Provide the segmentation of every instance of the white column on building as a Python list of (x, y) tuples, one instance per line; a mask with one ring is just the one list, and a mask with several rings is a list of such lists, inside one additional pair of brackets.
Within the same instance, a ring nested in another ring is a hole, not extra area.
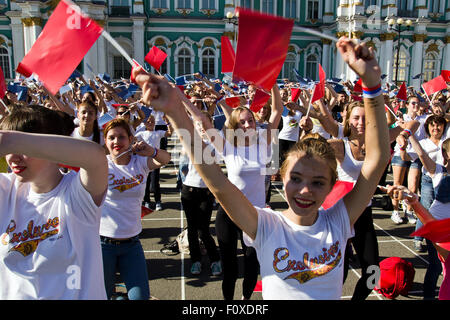
[(443, 70), (450, 70), (450, 24), (447, 28), (446, 32), (446, 36), (444, 40), (445, 44), (443, 55), (443, 62), (442, 67), (443, 65)]
[(145, 20), (145, 16), (134, 16), (132, 17), (133, 23), (133, 30), (132, 37), (134, 49), (133, 57), (136, 61), (142, 65), (144, 64), (144, 58), (146, 54), (144, 45), (145, 43), (144, 24)]
[(106, 45), (106, 39), (102, 36), (97, 39), (98, 52), (97, 63), (97, 69), (98, 73), (107, 73), (107, 64)]
[(21, 19), (21, 14), (16, 11), (7, 12), (7, 16), (12, 20), (10, 25), (12, 33), (13, 52), (14, 62), (13, 71), (17, 68), (18, 63), (22, 60), (25, 55), (24, 38), (24, 30)]
[(331, 1), (327, 0), (329, 1), (324, 1), (325, 3), (323, 18), (323, 22), (325, 23), (329, 23), (333, 22), (334, 19), (333, 18), (334, 14), (333, 13), (332, 1)]
[(331, 40), (322, 38), (322, 62), (321, 62), (323, 70), (324, 70), (327, 75), (331, 75), (330, 69), (329, 64), (330, 66), (330, 46), (332, 42)]
[[(412, 53), (411, 75), (410, 73), (411, 78), (418, 74), (422, 73), (423, 55), (423, 48), (424, 40), (426, 36), (425, 34), (415, 34), (413, 39), (414, 43)], [(420, 90), (421, 80), (419, 79), (411, 79), (411, 84), (416, 90)]]
[(25, 18), (22, 18), (23, 27), (24, 39), (24, 48), (25, 54), (29, 51), (35, 42), (39, 35), (42, 30), (42, 19), (39, 17), (29, 17)]
[(385, 58), (384, 62), (385, 74), (387, 75), (386, 80), (387, 82), (392, 83), (393, 81), (393, 76), (394, 54), (394, 50), (393, 41), (395, 34), (391, 33), (387, 33), (384, 35), (385, 41), (385, 47), (384, 54)]

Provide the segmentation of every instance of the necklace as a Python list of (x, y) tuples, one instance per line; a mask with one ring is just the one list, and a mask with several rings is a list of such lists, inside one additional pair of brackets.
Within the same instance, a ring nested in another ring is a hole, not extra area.
[(363, 156), (365, 156), (365, 147), (364, 145), (360, 147), (357, 144), (350, 140), (348, 140), (352, 145), (358, 148)]

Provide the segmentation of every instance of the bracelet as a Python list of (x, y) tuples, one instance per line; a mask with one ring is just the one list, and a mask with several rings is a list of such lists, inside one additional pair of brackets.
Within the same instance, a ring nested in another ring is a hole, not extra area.
[(382, 92), (381, 83), (377, 85), (377, 86), (369, 88), (365, 87), (362, 87), (363, 95), (364, 99), (365, 98), (373, 99), (382, 94)]
[(158, 152), (158, 150), (155, 146), (154, 151), (154, 153), (150, 156), (151, 158), (155, 158)]
[(401, 132), (404, 133), (402, 132), (407, 132), (405, 133), (409, 136), (404, 138), (409, 138), (412, 134), (412, 133), (409, 129), (405, 129)]

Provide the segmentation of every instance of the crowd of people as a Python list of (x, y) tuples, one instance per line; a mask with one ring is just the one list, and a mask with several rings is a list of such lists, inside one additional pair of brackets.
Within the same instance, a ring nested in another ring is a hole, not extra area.
[[(355, 251), (362, 269), (362, 275), (355, 288), (352, 299), (365, 300), (373, 290), (367, 286), (368, 266), (379, 265), (378, 245), (372, 217), (372, 197), (385, 182), (387, 172), (392, 169), (394, 184), (386, 189), (392, 200), (392, 223), (399, 224), (405, 221), (419, 228), (429, 220), (450, 218), (448, 169), (450, 153), (450, 94), (445, 89), (430, 97), (409, 87), (406, 102), (397, 97), (398, 86), (382, 85), (380, 69), (371, 49), (343, 38), (336, 44), (340, 54), (362, 82), (361, 90), (353, 82), (336, 79), (326, 81), (324, 97), (310, 104), (313, 88), (303, 81), (278, 80), (272, 87), (269, 100), (260, 106), (252, 105), (257, 89), (256, 85), (209, 78), (198, 72), (191, 81), (171, 82), (169, 77), (152, 75), (139, 67), (132, 68), (132, 79), (113, 81), (104, 73), (89, 80), (75, 72), (55, 96), (34, 79), (21, 79), (10, 84), (0, 106), (0, 271), (2, 278), (0, 299), (110, 299), (114, 296), (115, 276), (118, 271), (125, 284), (129, 299), (150, 299), (150, 290), (144, 253), (140, 241), (142, 207), (163, 211), (158, 171), (177, 156), (179, 169), (177, 175), (182, 207), (186, 216), (192, 275), (203, 273), (200, 239), (205, 247), (212, 276), (223, 275), (222, 292), (224, 300), (233, 300), (239, 270), (238, 243), (240, 239), (244, 255), (242, 299), (251, 299), (257, 280), (261, 274), (264, 299), (340, 299), (347, 275), (351, 253)], [(423, 283), (425, 299), (434, 299), (439, 276), (446, 267), (448, 252), (436, 243), (417, 237), (413, 247), (420, 252), (427, 250), (429, 263)], [(337, 181), (351, 182), (354, 188), (326, 210), (321, 206)], [(287, 204), (284, 211), (274, 211), (270, 206), (271, 183), (281, 180)], [(182, 146), (181, 155), (167, 152), (167, 138), (175, 133)], [(217, 244), (209, 231), (215, 202), (218, 206), (215, 221)], [(450, 296), (446, 276), (438, 297), (445, 300)]]

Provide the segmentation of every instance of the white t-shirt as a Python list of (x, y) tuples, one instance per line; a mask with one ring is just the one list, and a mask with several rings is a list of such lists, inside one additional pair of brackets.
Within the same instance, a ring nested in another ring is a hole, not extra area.
[(141, 203), (144, 196), (147, 176), (150, 171), (147, 164), (148, 158), (135, 155), (132, 155), (130, 162), (126, 165), (118, 165), (113, 162), (110, 155), (107, 156), (109, 173), (108, 178), (108, 189), (102, 211), (100, 227), (100, 235), (112, 238), (129, 238), (137, 235), (142, 231), (141, 214)]
[[(81, 136), (79, 132), (79, 127), (76, 127), (72, 133), (71, 136), (78, 139), (82, 139), (86, 140), (93, 141), (93, 138), (94, 134), (93, 134), (88, 137)], [(100, 131), (100, 145), (104, 146), (103, 145), (105, 144), (104, 140), (103, 133), (104, 132)]]
[(81, 184), (79, 173), (71, 172), (62, 177), (61, 181), (51, 192), (38, 194), (32, 191), (29, 183), (19, 183), (14, 174), (0, 174), (0, 295), (0, 299), (15, 299), (19, 300), (40, 299), (74, 300), (87, 299), (91, 300), (106, 299), (104, 283), (102, 256), (99, 234), (99, 227), (101, 211)]
[(279, 132), (278, 139), (286, 140), (291, 141), (298, 141), (299, 135), (299, 123), (302, 116), (302, 114), (300, 111), (296, 111), (294, 115), (292, 116), (288, 115), (284, 116), (282, 116), (283, 126), (281, 131)]
[(226, 166), (229, 180), (240, 190), (254, 206), (265, 207), (265, 184), (266, 166), (271, 160), (271, 148), (264, 137), (264, 130), (257, 130), (259, 144), (255, 143), (247, 147), (243, 146), (236, 147), (229, 143), (228, 139), (224, 139), (224, 150), (222, 156)]
[(315, 118), (311, 118), (313, 125), (313, 129), (310, 131), (313, 133), (317, 133), (326, 139), (330, 139), (331, 137), (331, 136), (323, 127), (319, 120)]
[(332, 208), (325, 211), (319, 209), (318, 220), (311, 226), (300, 226), (290, 221), (280, 212), (269, 209), (256, 208), (258, 212), (258, 224), (256, 237), (253, 242), (248, 236), (244, 237), (246, 243), (256, 249), (259, 262), (263, 289), (263, 299), (270, 300), (285, 300), (289, 299), (302, 300), (339, 300), (342, 294), (344, 257), (347, 240), (353, 236), (353, 232), (343, 200), (339, 200)]
[[(408, 114), (404, 114), (402, 119), (406, 122), (414, 120), (420, 121), (420, 125), (416, 132), (414, 133), (414, 137), (415, 137), (417, 141), (427, 138), (424, 128), (424, 123), (427, 117), (427, 115), (416, 116), (416, 118), (412, 119)], [(418, 158), (409, 140), (405, 151), (409, 154), (413, 161)], [(400, 156), (400, 147), (398, 143), (397, 142), (394, 148), (394, 156)]]
[(156, 148), (159, 149), (160, 147), (160, 143), (161, 139), (165, 136), (166, 132), (167, 131), (160, 130), (152, 131), (147, 130), (143, 131), (140, 131), (136, 134), (136, 138), (142, 138), (144, 142), (145, 142), (151, 146)]

